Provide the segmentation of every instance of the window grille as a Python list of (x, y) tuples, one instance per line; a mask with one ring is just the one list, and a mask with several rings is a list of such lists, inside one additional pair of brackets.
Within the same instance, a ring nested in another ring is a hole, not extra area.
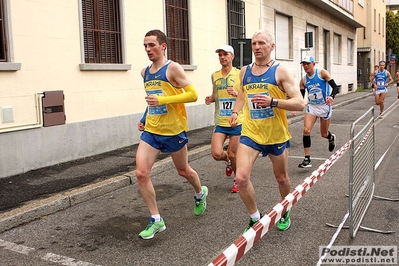
[(122, 60), (121, 44), (120, 15), (119, 0), (82, 0), (82, 10), (84, 39), (84, 47), (85, 63), (93, 63), (114, 64), (123, 63)]
[(188, 0), (165, 0), (166, 20), (167, 49), (167, 54), (168, 58), (183, 65), (190, 65), (190, 45), (189, 32), (188, 9)]
[(245, 2), (241, 0), (228, 0), (227, 2), (228, 18), (228, 32), (229, 42), (233, 39), (242, 39), (246, 37), (245, 26)]

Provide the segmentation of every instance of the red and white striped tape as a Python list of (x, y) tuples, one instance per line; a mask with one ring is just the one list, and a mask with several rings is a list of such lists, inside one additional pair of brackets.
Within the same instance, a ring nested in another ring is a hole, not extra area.
[(333, 154), (308, 177), (290, 193), (279, 203), (273, 207), (273, 209), (264, 216), (250, 229), (241, 236), (221, 254), (207, 266), (229, 266), (233, 265), (245, 254), (274, 226), (284, 213), (292, 207), (327, 171), (340, 157), (342, 157), (350, 146), (353, 140), (350, 140)]

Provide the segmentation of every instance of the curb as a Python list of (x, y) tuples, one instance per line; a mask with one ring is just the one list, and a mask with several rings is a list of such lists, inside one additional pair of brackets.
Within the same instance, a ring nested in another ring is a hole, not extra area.
[[(132, 171), (125, 174), (118, 176), (96, 183), (61, 193), (44, 199), (36, 200), (27, 203), (23, 206), (4, 213), (0, 216), (0, 233), (23, 224), (57, 212), (108, 193), (128, 186), (136, 183), (135, 171)], [(174, 169), (173, 160), (169, 157), (155, 163), (151, 171), (151, 173), (155, 175), (165, 171)], [(189, 152), (189, 162), (211, 154), (210, 145), (206, 145), (195, 149)]]
[[(116, 190), (136, 183), (135, 171), (132, 171), (125, 174), (118, 176), (93, 184), (61, 193), (47, 198), (29, 202), (25, 205), (2, 214), (0, 220), (0, 233), (23, 224), (57, 212)], [(168, 157), (155, 163), (151, 171), (153, 175), (166, 171), (174, 169), (172, 158)], [(188, 153), (188, 160), (191, 161), (201, 158), (210, 154), (211, 152), (211, 144), (193, 149)], [(373, 93), (370, 93), (343, 101), (334, 105), (336, 107), (340, 107), (370, 96)], [(292, 124), (301, 121), (303, 118), (304, 114), (302, 114), (288, 119), (288, 124)]]

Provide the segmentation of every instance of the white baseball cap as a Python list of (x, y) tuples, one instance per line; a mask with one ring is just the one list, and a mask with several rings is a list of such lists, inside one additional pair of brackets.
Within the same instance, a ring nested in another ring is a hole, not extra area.
[(223, 51), (232, 53), (233, 54), (234, 54), (234, 50), (232, 46), (228, 45), (223, 45), (214, 52), (219, 53), (219, 51), (223, 50)]
[(307, 56), (299, 63), (303, 64), (301, 63), (314, 63), (315, 62), (313, 57), (311, 56)]

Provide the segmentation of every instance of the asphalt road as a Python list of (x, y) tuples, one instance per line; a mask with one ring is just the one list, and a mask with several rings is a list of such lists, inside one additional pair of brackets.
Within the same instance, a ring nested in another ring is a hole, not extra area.
[[(15, 227), (0, 233), (0, 265), (192, 265), (207, 265), (236, 240), (242, 233), (248, 221), (248, 214), (238, 194), (229, 193), (233, 180), (224, 175), (224, 163), (214, 161), (209, 154), (209, 146), (199, 146), (192, 149), (190, 165), (198, 172), (204, 185), (208, 186), (209, 192), (207, 209), (202, 216), (196, 217), (193, 213), (193, 191), (190, 185), (177, 175), (168, 158), (160, 162), (152, 174), (160, 211), (166, 222), (167, 229), (150, 240), (141, 240), (136, 236), (148, 224), (148, 211), (141, 197), (134, 178), (134, 171), (122, 175), (118, 180), (122, 185), (114, 190), (93, 193), (82, 187), (80, 195), (94, 194), (86, 200), (78, 200), (72, 196), (67, 198), (69, 206), (50, 215), (43, 215), (38, 219)], [(317, 265), (319, 246), (326, 246), (336, 231), (325, 223), (338, 225), (348, 210), (348, 197), (349, 155), (347, 151), (293, 207), (291, 213), (292, 225), (288, 231), (280, 232), (274, 227), (250, 250), (235, 265)], [(386, 108), (393, 105), (384, 118), (376, 122), (376, 161), (383, 158), (376, 172), (375, 195), (399, 199), (399, 186), (397, 180), (399, 152), (399, 123), (396, 92), (392, 87), (386, 100)], [(301, 114), (290, 119), (290, 131), (294, 137), (291, 141), (289, 174), (294, 188), (330, 157), (327, 140), (321, 138), (317, 122), (312, 133), (312, 168), (300, 169), (296, 166), (303, 160)], [(348, 141), (351, 124), (375, 103), (370, 93), (361, 93), (364, 97), (353, 102), (348, 101), (358, 93), (353, 93), (334, 108), (330, 131), (337, 136), (337, 150)], [(262, 213), (270, 211), (280, 200), (269, 159), (259, 157), (253, 170), (251, 178), (256, 190), (257, 201)], [(371, 203), (361, 225), (381, 230), (399, 231), (399, 213), (398, 202), (374, 199)], [(342, 229), (333, 245), (368, 246), (398, 246), (398, 234), (382, 234), (360, 230), (355, 239), (350, 239), (348, 230)], [(0, 215), (12, 217), (10, 212), (19, 213), (30, 205), (26, 203)], [(64, 201), (56, 201), (49, 208), (55, 208)], [(127, 184), (123, 183), (125, 179), (129, 180)], [(24, 216), (14, 215), (19, 219)], [(77, 204), (71, 204), (74, 199)]]

